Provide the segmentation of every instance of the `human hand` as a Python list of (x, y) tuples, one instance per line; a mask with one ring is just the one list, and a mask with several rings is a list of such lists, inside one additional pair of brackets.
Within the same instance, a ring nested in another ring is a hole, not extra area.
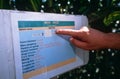
[(95, 49), (93, 50), (98, 49), (105, 48), (106, 46), (106, 42), (105, 37), (106, 39), (106, 34), (97, 30), (90, 28), (89, 28), (85, 26), (83, 27), (79, 30), (65, 29), (60, 29), (56, 30), (56, 33), (59, 34), (67, 35), (71, 36), (70, 40), (72, 44), (73, 44), (78, 47), (86, 50), (91, 50)]

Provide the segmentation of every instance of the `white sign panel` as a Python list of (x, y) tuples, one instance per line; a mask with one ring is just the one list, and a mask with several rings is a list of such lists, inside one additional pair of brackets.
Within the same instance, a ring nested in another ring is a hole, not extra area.
[(8, 14), (10, 14), (5, 16), (10, 16), (9, 21), (10, 19), (10, 25), (8, 25), (11, 29), (12, 30), (11, 33), (12, 42), (14, 59), (15, 63), (15, 75), (16, 79), (48, 79), (61, 74), (68, 71), (80, 66), (81, 66), (87, 63), (88, 59), (88, 51), (87, 51), (77, 48), (70, 43), (69, 40), (70, 36), (60, 35), (58, 35), (55, 33), (56, 29), (80, 29), (82, 26), (87, 25), (88, 25), (88, 22), (86, 16), (80, 15), (82, 16), (67, 15), (59, 14), (45, 13), (29, 12), (9, 11), (8, 10)]

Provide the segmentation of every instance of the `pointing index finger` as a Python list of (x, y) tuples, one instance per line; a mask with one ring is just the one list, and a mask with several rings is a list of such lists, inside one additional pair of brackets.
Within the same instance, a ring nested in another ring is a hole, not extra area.
[(67, 29), (57, 29), (56, 32), (58, 34), (68, 35), (72, 36), (76, 36), (78, 32), (77, 30)]

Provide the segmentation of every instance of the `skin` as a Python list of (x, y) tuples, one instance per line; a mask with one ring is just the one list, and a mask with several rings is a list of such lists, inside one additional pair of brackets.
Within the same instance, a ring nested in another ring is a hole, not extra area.
[(89, 28), (85, 26), (83, 27), (79, 30), (65, 29), (57, 29), (56, 32), (58, 34), (67, 35), (71, 36), (70, 41), (71, 43), (80, 48), (87, 50), (94, 50), (98, 49), (107, 48), (120, 49), (120, 33), (106, 33), (90, 28)]

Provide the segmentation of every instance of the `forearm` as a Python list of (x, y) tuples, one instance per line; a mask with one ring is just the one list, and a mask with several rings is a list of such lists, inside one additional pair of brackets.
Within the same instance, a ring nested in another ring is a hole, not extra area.
[(120, 49), (120, 33), (109, 33), (107, 34), (106, 35), (106, 39), (105, 37), (106, 42), (106, 46), (105, 44), (106, 48), (107, 48)]

